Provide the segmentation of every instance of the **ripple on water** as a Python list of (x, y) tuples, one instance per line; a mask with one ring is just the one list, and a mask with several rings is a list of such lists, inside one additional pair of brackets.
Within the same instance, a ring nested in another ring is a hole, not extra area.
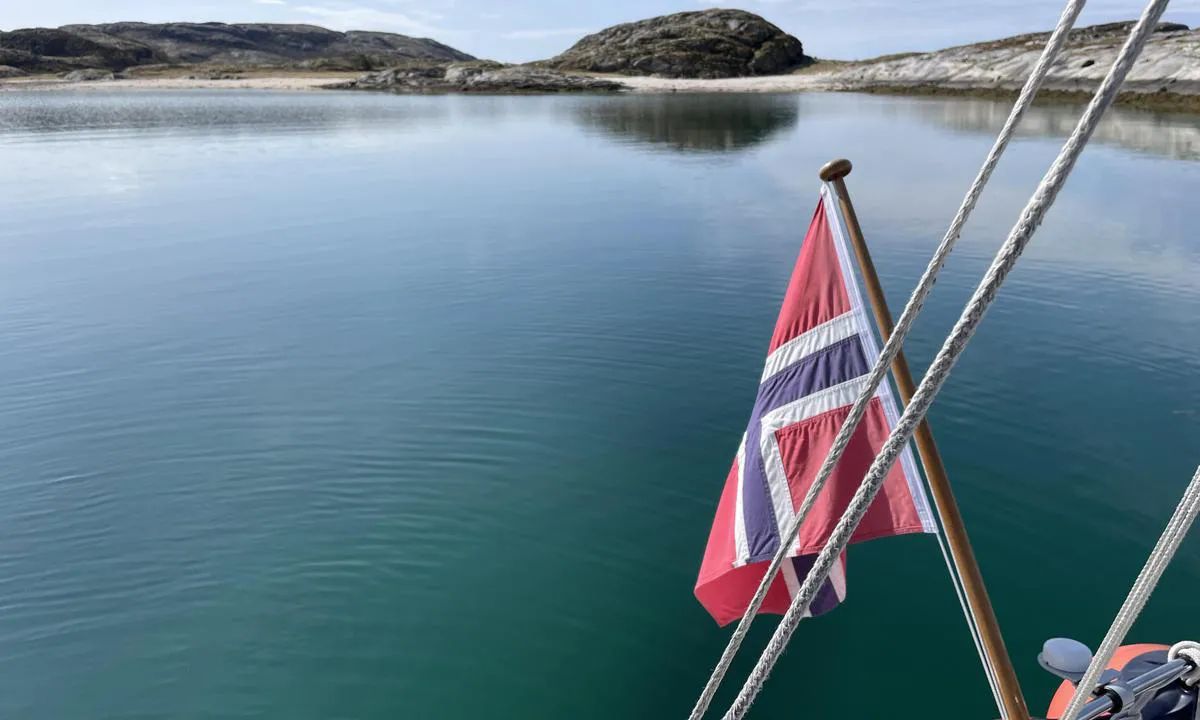
[[(917, 278), (987, 143), (992, 107), (838, 95), (718, 98), (407, 98), (363, 95), (117, 94), (5, 98), (0, 145), (20, 172), (0, 179), (0, 597), (0, 715), (70, 719), (103, 716), (471, 717), (529, 714), (580, 719), (669, 715), (690, 703), (725, 640), (690, 595), (714, 506), (745, 421), (791, 263), (814, 201), (811, 174), (832, 146), (855, 149), (854, 195), (895, 310)], [(1118, 601), (1108, 573), (1075, 574), (1100, 553), (1114, 572), (1135, 571), (1183, 483), (1200, 430), (1196, 416), (1200, 256), (1183, 213), (1200, 180), (1192, 164), (1129, 155), (1113, 146), (1088, 153), (934, 407), (932, 422), (1022, 676), (1037, 676), (1029, 649), (1048, 636), (1093, 633)], [(878, 693), (851, 693), (844, 673), (884, 634), (913, 649), (912, 663), (940, 667), (954, 707), (986, 712), (986, 688), (970, 663), (944, 663), (972, 653), (927, 537), (856, 546), (847, 607), (804, 627), (781, 669), (817, 715), (884, 716), (907, 678), (880, 676)], [(1051, 140), (1014, 143), (906, 348), (917, 372), (926, 366), (1056, 148)], [(1174, 613), (1200, 568), (1185, 549), (1172, 571), (1180, 586), (1155, 600)], [(1178, 614), (1147, 608), (1145, 637), (1171, 637)], [(791, 712), (795, 693), (766, 693), (760, 709), (767, 715)], [(942, 173), (898, 185), (935, 148)], [(1071, 572), (1071, 602), (1047, 602)]]

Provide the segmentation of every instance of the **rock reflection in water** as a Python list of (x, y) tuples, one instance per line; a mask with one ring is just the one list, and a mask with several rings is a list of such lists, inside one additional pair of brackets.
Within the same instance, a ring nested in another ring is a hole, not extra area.
[[(1168, 114), (1119, 108), (1109, 110), (1091, 141), (1181, 160), (1200, 160), (1200, 117), (1178, 114)], [(1011, 103), (971, 99), (919, 100), (903, 106), (921, 120), (953, 130), (994, 134), (1001, 129), (1010, 111)], [(1083, 110), (1082, 106), (1055, 106), (1034, 106), (1029, 110), (1019, 126), (1018, 135), (1029, 137), (1045, 137), (1064, 138), (1070, 134)]]
[(681, 152), (714, 153), (732, 152), (760, 145), (779, 133), (793, 128), (798, 123), (801, 98), (794, 95), (748, 94), (706, 95), (635, 95), (617, 98), (589, 99), (571, 106), (574, 118), (587, 129), (628, 142), (654, 146)]

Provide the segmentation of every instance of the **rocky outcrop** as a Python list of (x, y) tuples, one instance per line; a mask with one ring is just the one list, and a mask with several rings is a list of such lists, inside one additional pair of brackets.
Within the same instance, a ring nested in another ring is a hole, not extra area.
[[(952, 48), (930, 53), (920, 53), (835, 67), (824, 79), (839, 89), (900, 89), (989, 90), (1014, 91), (1022, 86), (1040, 55), (1049, 33), (1036, 33)], [(1200, 93), (1200, 30), (1189, 31), (1187, 26), (1174, 23), (1160, 23), (1123, 85), (1124, 92), (1192, 94)], [(1068, 42), (1043, 84), (1044, 90), (1089, 92), (1094, 90), (1108, 71), (1132, 26), (1132, 21), (1080, 28), (1072, 31)]]
[[(616, 92), (623, 89), (622, 85), (614, 81), (591, 77), (567, 74), (553, 70), (524, 66), (513, 66), (473, 73), (459, 74), (456, 82), (460, 92), (502, 92), (525, 93), (588, 92)], [(447, 81), (456, 74), (453, 67), (446, 72)]]
[(615, 92), (623, 89), (622, 85), (614, 81), (565, 73), (544, 68), (524, 65), (508, 66), (488, 60), (463, 63), (435, 64), (413, 64), (364, 74), (356, 81), (331, 87), (338, 89), (371, 90), (410, 94), (433, 93), (550, 93), (573, 92)]
[(33, 28), (0, 33), (0, 59), (7, 64), (29, 70), (48, 70), (53, 71), (75, 68), (104, 67), (118, 69), (133, 65), (157, 61), (158, 56), (154, 49), (141, 43), (127, 40), (119, 37), (99, 35), (87, 36), (61, 29)]
[(12, 78), (25, 76), (27, 73), (21, 69), (6, 65), (0, 65), (0, 78)]
[(108, 81), (115, 80), (118, 76), (111, 71), (99, 69), (82, 69), (68, 72), (61, 78), (67, 82), (77, 82)]
[(99, 67), (119, 70), (134, 66), (160, 63), (181, 64), (213, 63), (257, 67), (278, 67), (293, 66), (367, 70), (414, 60), (443, 61), (471, 60), (472, 56), (430, 39), (378, 32), (339, 32), (309, 25), (265, 24), (185, 23), (154, 24), (127, 22), (98, 25), (70, 25), (55, 29), (39, 28), (0, 32), (0, 62), (28, 70), (53, 71)]
[(745, 11), (728, 9), (712, 9), (703, 11), (678, 13), (615, 26), (585, 37), (565, 52), (544, 64), (557, 69), (636, 75), (654, 75), (678, 78), (723, 78), (787, 73), (809, 62), (800, 41), (757, 15)]

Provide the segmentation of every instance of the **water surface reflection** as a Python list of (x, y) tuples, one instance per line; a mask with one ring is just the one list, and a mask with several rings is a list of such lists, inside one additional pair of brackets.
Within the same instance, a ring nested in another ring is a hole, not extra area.
[[(1164, 113), (1122, 108), (1109, 109), (1091, 141), (1181, 160), (1200, 160), (1200, 116)], [(921, 100), (897, 104), (897, 108), (923, 121), (952, 130), (993, 134), (999, 132), (1011, 110), (1011, 103), (971, 99)], [(1046, 137), (1065, 138), (1070, 134), (1083, 111), (1082, 106), (1050, 105), (1032, 107), (1019, 125), (1018, 135), (1029, 137)]]
[(644, 95), (600, 99), (573, 104), (573, 118), (589, 130), (627, 142), (685, 152), (718, 153), (732, 152), (757, 146), (796, 126), (801, 115), (802, 97), (794, 95), (750, 94)]

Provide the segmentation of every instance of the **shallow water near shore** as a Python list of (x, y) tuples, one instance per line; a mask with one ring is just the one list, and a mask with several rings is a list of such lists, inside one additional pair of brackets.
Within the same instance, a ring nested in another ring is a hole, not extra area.
[[(10, 94), (0, 103), (0, 495), (0, 716), (50, 718), (657, 718), (685, 716), (727, 639), (690, 595), (716, 501), (748, 412), (782, 291), (816, 200), (818, 167), (836, 156), (856, 162), (848, 183), (894, 310), (899, 311), (1005, 117), (1006, 103), (822, 94), (586, 97), (434, 97), (216, 92)], [(1200, 246), (1193, 205), (1200, 192), (1200, 120), (1124, 111), (1103, 125), (930, 415), (1031, 706), (1040, 712), (1056, 684), (1033, 661), (1045, 637), (1067, 635), (1096, 645), (1200, 458)], [(754, 717), (930, 717), (929, 703), (963, 718), (995, 714), (934, 541), (913, 536), (853, 547), (846, 605), (802, 626), (755, 708)], [(915, 372), (924, 369), (1073, 122), (1077, 108), (1036, 108), (999, 169), (907, 346)], [(1191, 591), (1200, 580), (1200, 540), (1187, 540), (1131, 637), (1160, 643), (1193, 638)], [(776, 621), (760, 619), (720, 699), (727, 703)]]

